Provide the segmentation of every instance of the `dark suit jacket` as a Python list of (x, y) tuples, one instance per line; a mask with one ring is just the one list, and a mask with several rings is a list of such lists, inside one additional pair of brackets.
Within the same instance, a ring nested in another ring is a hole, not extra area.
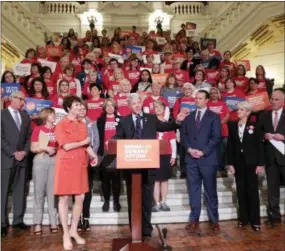
[[(189, 76), (190, 78), (195, 76), (195, 68), (199, 63), (200, 65), (200, 59), (192, 59), (193, 64), (190, 64), (189, 71)], [(187, 67), (188, 59), (187, 59), (183, 61), (181, 65), (181, 70), (187, 70)]]
[(24, 151), (28, 154), (30, 150), (31, 127), (31, 123), (30, 118), (27, 113), (22, 111), (20, 112), (22, 123), (20, 133), (14, 120), (8, 109), (1, 110), (1, 169), (7, 169), (11, 168), (16, 164), (20, 166), (25, 167), (27, 163), (27, 157), (25, 157), (23, 161), (20, 162), (16, 161), (13, 155), (16, 151)]
[[(227, 165), (233, 165), (234, 167), (238, 166), (243, 163), (240, 157), (243, 150), (243, 152), (246, 165), (259, 166), (264, 166), (264, 152), (263, 137), (261, 132), (254, 122), (253, 124), (249, 119), (246, 125), (243, 136), (243, 141), (241, 142), (239, 138), (238, 125), (238, 121), (229, 122), (228, 125), (229, 133), (227, 145)], [(248, 127), (253, 127), (253, 133), (249, 133), (250, 128)]]
[[(143, 123), (142, 138), (140, 139), (156, 139), (156, 135), (157, 131), (171, 131), (176, 130), (179, 126), (174, 122), (176, 121), (166, 122), (160, 122), (155, 115), (143, 113)], [(132, 114), (121, 118), (119, 123), (117, 127), (117, 131), (115, 137), (114, 135), (114, 139), (135, 139), (135, 127), (133, 119)], [(152, 169), (147, 169), (142, 171), (145, 173), (147, 172), (148, 176), (154, 176), (156, 172)]]
[[(274, 132), (273, 126), (272, 115), (272, 111), (267, 111), (262, 114), (259, 119), (258, 128), (262, 131), (263, 135), (263, 138), (266, 133), (273, 133), (271, 134), (277, 133), (281, 134), (285, 137), (285, 109), (283, 108), (282, 114), (281, 114), (277, 128), (276, 132)], [(285, 156), (280, 153), (268, 140), (264, 140), (265, 150), (265, 164), (268, 165), (274, 165), (274, 158), (275, 158), (278, 164), (281, 165), (285, 165)], [(285, 143), (285, 141), (282, 142)]]
[(196, 111), (191, 113), (187, 116), (182, 125), (181, 136), (181, 142), (183, 146), (186, 150), (190, 148), (199, 150), (203, 152), (204, 156), (199, 159), (194, 159), (188, 152), (184, 161), (188, 164), (192, 164), (197, 161), (200, 166), (214, 166), (218, 164), (217, 150), (222, 137), (221, 128), (221, 121), (219, 115), (207, 109), (201, 120), (200, 128), (197, 128), (195, 121), (196, 115)]

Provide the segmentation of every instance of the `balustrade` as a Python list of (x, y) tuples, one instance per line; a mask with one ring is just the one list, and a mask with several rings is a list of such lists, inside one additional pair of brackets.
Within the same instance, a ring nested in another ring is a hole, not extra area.
[(170, 5), (170, 7), (172, 10), (173, 14), (178, 15), (204, 15), (204, 4), (200, 2), (175, 2)]
[(45, 14), (70, 14), (74, 15), (80, 13), (82, 9), (82, 5), (77, 2), (45, 2), (44, 4), (45, 10)]

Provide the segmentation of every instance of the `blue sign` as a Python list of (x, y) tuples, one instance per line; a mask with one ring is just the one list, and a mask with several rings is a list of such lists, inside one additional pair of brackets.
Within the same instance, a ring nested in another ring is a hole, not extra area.
[(224, 101), (225, 101), (228, 107), (231, 111), (236, 111), (237, 109), (238, 102), (239, 103), (243, 101), (245, 101), (245, 99), (244, 98), (236, 97), (224, 97)]
[(1, 97), (9, 97), (13, 92), (20, 91), (20, 84), (18, 83), (1, 83)]
[(43, 100), (31, 98), (26, 98), (26, 102), (24, 108), (25, 111), (30, 115), (38, 115), (40, 111), (44, 108), (51, 107), (52, 105), (52, 101), (47, 100)]
[(142, 54), (142, 49), (141, 47), (133, 46), (125, 46), (124, 53), (125, 56), (127, 53), (127, 52), (131, 52), (131, 53), (135, 54), (139, 53), (137, 54)]
[(196, 110), (197, 108), (196, 104), (182, 103), (181, 104), (181, 109), (185, 108), (189, 110), (191, 112)]
[(173, 108), (174, 105), (178, 97), (179, 99), (183, 94), (176, 88), (172, 89), (169, 89), (165, 91), (162, 92), (162, 96), (167, 99), (170, 108)]

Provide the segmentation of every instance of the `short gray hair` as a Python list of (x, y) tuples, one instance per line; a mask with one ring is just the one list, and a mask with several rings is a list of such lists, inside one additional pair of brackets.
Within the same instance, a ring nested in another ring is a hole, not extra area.
[(244, 108), (250, 112), (252, 111), (252, 105), (250, 104), (246, 101), (243, 101), (238, 103), (238, 108)]
[(142, 100), (141, 96), (137, 93), (132, 93), (128, 96), (127, 101), (128, 105), (132, 105), (131, 104), (133, 100), (138, 100), (142, 101)]

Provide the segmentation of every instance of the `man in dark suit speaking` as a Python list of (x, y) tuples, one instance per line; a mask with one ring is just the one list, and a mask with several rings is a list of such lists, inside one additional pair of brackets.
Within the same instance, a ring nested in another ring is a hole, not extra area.
[(218, 218), (218, 207), (217, 184), (216, 178), (218, 162), (217, 151), (221, 138), (221, 121), (219, 116), (207, 108), (207, 103), (209, 99), (209, 93), (204, 90), (199, 90), (196, 94), (196, 102), (197, 110), (191, 113), (185, 120), (182, 126), (181, 135), (182, 143), (187, 152), (185, 160), (186, 164), (186, 171), (189, 188), (189, 193), (191, 212), (189, 218), (189, 222), (185, 228), (195, 232), (198, 227), (201, 210), (201, 193), (202, 181), (204, 186), (204, 192), (206, 203), (208, 216), (212, 225), (212, 229), (215, 231), (219, 231)]
[[(178, 129), (178, 124), (174, 121), (168, 123), (159, 121), (155, 115), (147, 114), (142, 112), (142, 101), (140, 95), (135, 93), (131, 93), (127, 100), (130, 107), (132, 111), (132, 114), (125, 117), (121, 118), (117, 127), (117, 131), (114, 137), (116, 139), (156, 139), (156, 135), (157, 131), (170, 131)], [(153, 228), (151, 224), (151, 213), (153, 197), (154, 183), (154, 175), (155, 171), (150, 169), (141, 170), (142, 176), (142, 231), (143, 237), (151, 237), (152, 232)], [(132, 196), (131, 192), (132, 184), (132, 180), (131, 175), (132, 171), (124, 171), (126, 181), (128, 204), (129, 221), (131, 225), (131, 200)], [(185, 115), (180, 113), (177, 117), (177, 122), (181, 122), (185, 119)]]
[(12, 93), (10, 97), (11, 103), (9, 107), (1, 111), (1, 236), (3, 237), (7, 235), (7, 205), (9, 190), (12, 186), (13, 208), (13, 228), (18, 228), (24, 230), (30, 229), (29, 227), (23, 223), (25, 199), (25, 185), (26, 175), (27, 155), (30, 149), (31, 125), (30, 119), (27, 113), (21, 111), (25, 101), (25, 96), (21, 91)]

